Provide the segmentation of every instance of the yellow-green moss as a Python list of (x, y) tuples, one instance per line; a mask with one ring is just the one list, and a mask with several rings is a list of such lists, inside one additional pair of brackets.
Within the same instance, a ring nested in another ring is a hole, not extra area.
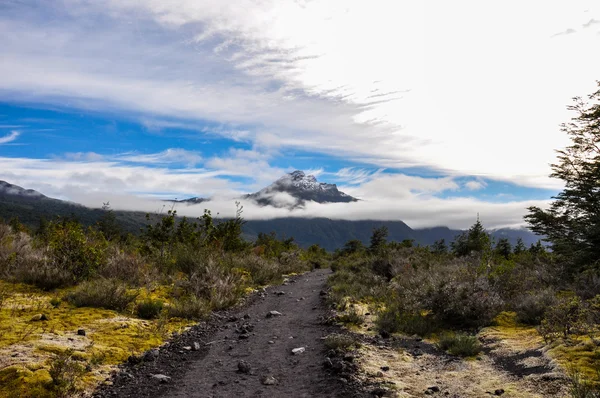
[[(131, 313), (125, 314), (98, 308), (75, 308), (65, 303), (55, 308), (50, 303), (50, 298), (64, 296), (70, 289), (63, 289), (50, 293), (22, 284), (13, 284), (1, 281), (3, 291), (10, 292), (0, 311), (0, 349), (8, 349), (15, 344), (26, 345), (27, 350), (20, 349), (18, 362), (22, 362), (24, 356), (31, 356), (27, 365), (12, 365), (0, 370), (0, 398), (17, 396), (21, 397), (50, 397), (53, 393), (46, 388), (51, 379), (47, 369), (52, 358), (73, 348), (72, 358), (91, 364), (102, 372), (92, 372), (85, 375), (82, 381), (83, 385), (91, 388), (101, 380), (111, 367), (123, 362), (132, 354), (137, 355), (147, 350), (162, 345), (175, 331), (180, 332), (193, 322), (177, 319), (160, 319), (149, 321), (134, 318)], [(138, 300), (150, 297), (167, 301), (173, 287), (157, 285), (149, 289), (140, 289)], [(33, 316), (42, 313), (48, 317), (48, 321), (30, 321)], [(77, 336), (77, 329), (84, 329), (87, 336)], [(5, 363), (10, 364), (10, 358), (5, 358)]]

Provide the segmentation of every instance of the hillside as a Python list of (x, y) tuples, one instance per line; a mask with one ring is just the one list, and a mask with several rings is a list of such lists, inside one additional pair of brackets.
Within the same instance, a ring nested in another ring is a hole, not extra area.
[[(302, 248), (316, 243), (330, 251), (340, 248), (349, 240), (357, 239), (368, 245), (372, 230), (385, 225), (389, 231), (389, 241), (415, 240), (415, 244), (428, 245), (440, 239), (444, 239), (448, 245), (461, 231), (443, 227), (413, 229), (401, 221), (351, 220), (336, 220), (325, 218), (296, 218), (288, 217), (266, 220), (248, 220), (244, 227), (244, 236), (250, 240), (254, 240), (258, 234), (274, 232), (280, 237), (293, 237)], [(21, 222), (33, 228), (37, 227), (41, 219), (51, 220), (57, 216), (70, 216), (76, 218), (85, 225), (94, 225), (104, 213), (101, 209), (93, 209), (70, 202), (50, 198), (38, 192), (29, 190), (3, 182), (0, 190), (0, 219), (8, 220), (17, 216)], [(146, 223), (145, 213), (132, 211), (115, 211), (115, 215), (124, 231), (137, 234)], [(540, 238), (527, 230), (515, 230), (503, 229), (491, 232), (495, 238), (507, 237), (513, 245), (520, 236), (528, 247)]]

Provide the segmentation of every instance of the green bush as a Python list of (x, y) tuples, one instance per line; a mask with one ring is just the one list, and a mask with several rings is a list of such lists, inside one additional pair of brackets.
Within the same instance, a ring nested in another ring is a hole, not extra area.
[(385, 310), (378, 312), (375, 324), (378, 331), (381, 332), (390, 334), (400, 332), (411, 335), (427, 336), (435, 332), (438, 328), (438, 326), (435, 319), (429, 316), (425, 316), (420, 314), (409, 313), (404, 311), (397, 306), (390, 305)]
[(572, 398), (600, 398), (600, 385), (585, 379), (577, 369), (573, 368), (568, 369), (568, 373), (570, 384), (569, 393)]
[(80, 223), (67, 220), (51, 224), (49, 239), (49, 257), (52, 263), (57, 267), (71, 274), (73, 279), (73, 283), (84, 280), (95, 274), (98, 268), (106, 262), (106, 250), (108, 243), (101, 234), (90, 230), (86, 233)]
[(82, 390), (81, 385), (79, 383), (85, 373), (85, 367), (73, 359), (73, 350), (66, 350), (65, 352), (58, 355), (51, 360), (49, 371), (52, 381), (51, 389), (55, 392), (57, 397), (70, 397), (75, 395)]
[(437, 346), (440, 349), (448, 352), (453, 355), (464, 357), (471, 357), (475, 356), (481, 352), (482, 346), (475, 335), (473, 336), (460, 333), (447, 333), (440, 336)]
[(164, 302), (161, 300), (157, 300), (149, 298), (137, 304), (136, 309), (137, 316), (143, 319), (154, 319), (158, 317), (162, 311), (164, 307)]
[(175, 301), (168, 307), (168, 313), (169, 317), (176, 318), (199, 320), (206, 317), (210, 311), (210, 308), (208, 303), (194, 296), (188, 296), (173, 300)]
[(129, 292), (126, 285), (120, 281), (112, 279), (98, 279), (84, 282), (77, 286), (74, 291), (66, 295), (65, 299), (70, 303), (78, 307), (91, 307), (104, 308), (117, 311), (124, 311), (128, 305), (134, 301), (137, 296), (137, 292)]

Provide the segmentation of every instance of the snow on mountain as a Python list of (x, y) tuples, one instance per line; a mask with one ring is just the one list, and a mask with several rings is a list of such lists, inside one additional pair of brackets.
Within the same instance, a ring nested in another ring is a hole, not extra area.
[(245, 198), (253, 200), (262, 205), (269, 205), (277, 207), (290, 207), (302, 206), (307, 201), (313, 201), (319, 203), (346, 203), (359, 200), (338, 190), (337, 186), (333, 184), (318, 182), (315, 176), (311, 175), (306, 175), (303, 171), (297, 170), (283, 176), (267, 187), (253, 194), (246, 195)]

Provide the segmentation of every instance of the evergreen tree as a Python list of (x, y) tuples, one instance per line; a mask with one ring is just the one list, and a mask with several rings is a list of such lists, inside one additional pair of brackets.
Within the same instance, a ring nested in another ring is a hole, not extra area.
[(544, 210), (538, 207), (529, 207), (529, 213), (525, 218), (534, 232), (546, 236), (545, 240), (551, 243), (552, 250), (564, 261), (569, 261), (575, 269), (596, 264), (600, 261), (600, 88), (585, 100), (579, 97), (574, 98), (574, 104), (567, 108), (576, 113), (569, 123), (562, 124), (561, 129), (571, 138), (571, 145), (558, 152), (558, 162), (551, 165), (552, 171), (551, 177), (558, 178), (564, 181), (565, 189), (558, 194), (548, 210)]
[(517, 242), (514, 248), (514, 254), (517, 255), (524, 253), (527, 249), (524, 243), (522, 238), (518, 237)]
[(506, 238), (500, 238), (495, 247), (495, 253), (500, 256), (504, 257), (505, 259), (509, 259), (510, 256), (512, 252), (512, 247), (508, 239)]
[(462, 233), (456, 237), (454, 242), (451, 243), (453, 253), (459, 256), (463, 256), (468, 255), (473, 252), (482, 252), (490, 247), (491, 243), (491, 239), (489, 235), (485, 230), (478, 216), (477, 221), (469, 230)]
[(386, 226), (383, 226), (378, 228), (373, 229), (373, 233), (370, 239), (370, 245), (369, 249), (371, 252), (375, 252), (385, 247), (386, 243), (387, 243), (388, 229)]
[(98, 221), (98, 229), (104, 236), (106, 240), (111, 241), (121, 236), (122, 231), (121, 227), (117, 220), (113, 210), (110, 207), (109, 201), (103, 204), (102, 209), (104, 212)]
[(445, 239), (439, 239), (441, 240), (436, 240), (432, 246), (431, 249), (432, 252), (438, 254), (445, 254), (448, 252), (448, 248), (445, 242)]

